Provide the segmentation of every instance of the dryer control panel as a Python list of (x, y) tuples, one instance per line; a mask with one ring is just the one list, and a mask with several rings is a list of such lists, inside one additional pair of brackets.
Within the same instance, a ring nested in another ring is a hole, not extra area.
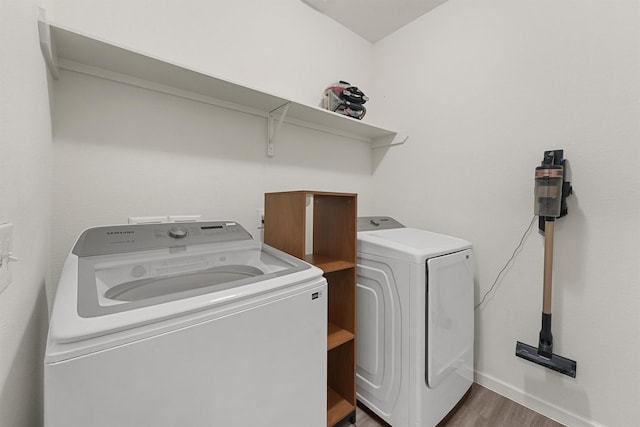
[(373, 217), (358, 217), (357, 222), (357, 232), (366, 231), (374, 231), (379, 230), (401, 228), (405, 228), (405, 226), (394, 219), (390, 217), (382, 216), (377, 216)]
[(228, 221), (204, 221), (200, 222), (178, 223), (144, 224), (121, 225), (97, 227), (85, 230), (80, 236), (71, 253), (81, 257), (133, 252), (139, 251), (170, 248), (190, 245), (218, 243), (242, 240), (251, 240), (252, 236), (238, 222)]

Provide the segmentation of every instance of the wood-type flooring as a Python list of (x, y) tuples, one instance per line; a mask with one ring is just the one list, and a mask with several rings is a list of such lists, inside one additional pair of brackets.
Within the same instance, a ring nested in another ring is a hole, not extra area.
[[(445, 418), (437, 427), (563, 427), (563, 425), (504, 397), (486, 388), (474, 383), (470, 390), (460, 403)], [(357, 427), (389, 427), (386, 423), (359, 405), (356, 412)], [(352, 426), (348, 421), (344, 421), (336, 427), (347, 427)]]

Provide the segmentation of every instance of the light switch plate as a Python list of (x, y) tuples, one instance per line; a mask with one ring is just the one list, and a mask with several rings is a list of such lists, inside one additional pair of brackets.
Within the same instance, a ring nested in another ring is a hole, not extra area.
[(11, 267), (11, 263), (9, 259), (9, 256), (13, 250), (13, 229), (14, 227), (12, 223), (0, 224), (0, 292), (2, 292), (12, 283)]

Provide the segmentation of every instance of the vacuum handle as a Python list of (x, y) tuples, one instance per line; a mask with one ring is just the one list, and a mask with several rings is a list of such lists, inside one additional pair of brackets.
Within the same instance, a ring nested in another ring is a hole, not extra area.
[(553, 241), (555, 220), (545, 220), (545, 240), (544, 267), (543, 290), (543, 314), (551, 314), (552, 277), (553, 263)]

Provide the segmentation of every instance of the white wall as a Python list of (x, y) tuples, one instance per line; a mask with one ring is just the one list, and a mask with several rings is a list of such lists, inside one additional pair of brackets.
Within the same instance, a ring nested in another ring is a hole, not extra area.
[(339, 79), (347, 80), (364, 88), (370, 88), (371, 44), (298, 0), (279, 0), (267, 2), (254, 0), (216, 1), (188, 0), (184, 1), (122, 0), (46, 0), (52, 3), (50, 17), (59, 24), (181, 64), (245, 85), (318, 106), (324, 88)]
[[(125, 222), (130, 215), (202, 214), (203, 218), (237, 220), (257, 238), (256, 209), (263, 207), (264, 192), (303, 189), (358, 192), (361, 207), (371, 203), (371, 150), (366, 143), (285, 124), (278, 136), (275, 158), (265, 157), (267, 119), (65, 71), (54, 85), (54, 161), (52, 278), (56, 280), (75, 238), (87, 226)], [(318, 104), (325, 86), (339, 79), (351, 79), (364, 87), (370, 82), (371, 45), (330, 19), (318, 14), (298, 0), (218, 2), (164, 2), (159, 6), (142, 1), (55, 1), (51, 13), (52, 19), (59, 24), (237, 82), (314, 105)]]
[(53, 19), (61, 24), (254, 87), (316, 105), (325, 85), (338, 78), (354, 81), (378, 102), (368, 115), (409, 131), (410, 141), (405, 146), (376, 151), (375, 174), (371, 178), (367, 146), (287, 125), (273, 160), (264, 157), (265, 120), (65, 71), (55, 86), (54, 137), (53, 278), (82, 227), (125, 220), (130, 215), (201, 212), (205, 217), (237, 219), (254, 233), (255, 209), (261, 206), (263, 191), (305, 188), (359, 192), (361, 214), (389, 214), (410, 225), (441, 231), (473, 240), (477, 253), (476, 298), (488, 289), (532, 217), (532, 174), (545, 149), (565, 148), (576, 193), (569, 200), (570, 215), (557, 223), (554, 310), (555, 353), (578, 360), (578, 377), (573, 380), (514, 357), (515, 340), (536, 344), (540, 320), (542, 239), (532, 232), (516, 261), (476, 318), (477, 381), (569, 425), (632, 426), (640, 417), (637, 401), (640, 389), (638, 316), (635, 309), (640, 298), (639, 243), (640, 183), (635, 170), (638, 162), (640, 45), (638, 1), (561, 1), (452, 0), (371, 48), (367, 43), (295, 0), (223, 2), (152, 2), (53, 0)]
[(48, 280), (50, 245), (51, 135), (46, 72), (38, 45), (36, 26), (36, 2), (32, 0), (0, 0), (0, 223), (10, 220), (14, 225), (14, 251), (21, 261), (12, 264), (13, 283), (0, 296), (0, 426), (15, 427), (37, 426), (42, 424), (42, 357), (47, 324), (47, 312), (45, 285)]
[(406, 224), (460, 236), (473, 242), (477, 254), (476, 301), (488, 289), (516, 246), (533, 215), (533, 173), (546, 149), (565, 149), (575, 193), (569, 200), (569, 215), (557, 222), (553, 306), (554, 353), (577, 360), (577, 376), (575, 380), (514, 357), (516, 339), (537, 346), (541, 307), (543, 238), (533, 231), (516, 260), (487, 302), (476, 313), (477, 381), (569, 425), (601, 425), (627, 427), (638, 425), (640, 386), (640, 316), (637, 308), (640, 301), (640, 179), (638, 174), (640, 129), (640, 10), (639, 1), (501, 0), (451, 0), (375, 45), (376, 91), (389, 108), (379, 112), (408, 132), (411, 140), (403, 147), (389, 149), (374, 175), (376, 190), (372, 213), (393, 215)]

